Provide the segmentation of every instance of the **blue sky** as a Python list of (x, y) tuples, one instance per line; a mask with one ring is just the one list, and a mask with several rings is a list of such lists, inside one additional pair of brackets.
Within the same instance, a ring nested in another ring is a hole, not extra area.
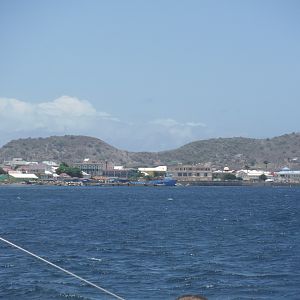
[(211, 138), (240, 136), (262, 138), (300, 131), (300, 5), (299, 1), (116, 1), (89, 0), (85, 1), (32, 1), (0, 0), (0, 145), (14, 138), (72, 134), (82, 134), (97, 137), (119, 148), (137, 151), (143, 150), (154, 151), (174, 148), (194, 140)]

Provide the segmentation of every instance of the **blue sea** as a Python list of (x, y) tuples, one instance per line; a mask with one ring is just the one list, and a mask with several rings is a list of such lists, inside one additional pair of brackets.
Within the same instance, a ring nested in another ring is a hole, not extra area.
[[(281, 187), (61, 187), (39, 186), (1, 186), (0, 191), (0, 236), (126, 299), (175, 299), (182, 294), (201, 294), (210, 299), (300, 299), (300, 188)], [(0, 299), (115, 299), (110, 296), (0, 241)]]

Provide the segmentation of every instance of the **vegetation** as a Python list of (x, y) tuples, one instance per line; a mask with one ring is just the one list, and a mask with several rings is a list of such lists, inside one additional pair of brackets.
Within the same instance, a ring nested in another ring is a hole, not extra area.
[(237, 180), (237, 179), (236, 175), (235, 175), (231, 173), (227, 173), (223, 174), (222, 178), (224, 181), (231, 180)]
[(129, 174), (128, 175), (129, 180), (134, 181), (138, 180), (139, 179), (144, 177), (144, 173), (143, 173), (138, 170), (131, 170)]
[(247, 165), (253, 168), (262, 168), (269, 169), (280, 168), (284, 166), (288, 163), (293, 163), (295, 168), (300, 168), (300, 159), (292, 159), (295, 158), (300, 158), (300, 133), (292, 133), (268, 139), (255, 139), (238, 137), (234, 138), (221, 138), (197, 141), (185, 145), (177, 149), (153, 153), (151, 152), (130, 152), (117, 149), (111, 146), (99, 139), (85, 136), (56, 136), (45, 138), (33, 138), (14, 140), (0, 148), (0, 162), (15, 157), (21, 157), (29, 161), (53, 160), (59, 162), (64, 161), (69, 164), (81, 161), (85, 158), (89, 158), (92, 161), (106, 160), (114, 164), (119, 164), (129, 166), (153, 166), (158, 164), (195, 163), (206, 163), (210, 162), (215, 168), (222, 168), (227, 165), (234, 169), (243, 168)]
[[(268, 162), (267, 169), (273, 169), (280, 168), (286, 164), (289, 157), (300, 157), (300, 133), (294, 133), (276, 137), (268, 140), (264, 139), (254, 139), (238, 137), (239, 138), (222, 138), (199, 141), (193, 142), (175, 150), (158, 153), (160, 160), (169, 162), (173, 161), (185, 163), (188, 161), (192, 161), (195, 163), (200, 163), (211, 162), (212, 165), (218, 168), (223, 168), (226, 164), (235, 169), (249, 167), (249, 169), (262, 168)], [(295, 168), (299, 168), (300, 166), (295, 164)]]
[[(46, 138), (32, 138), (13, 140), (0, 148), (0, 163), (2, 161), (11, 159), (15, 157), (21, 157), (28, 161), (40, 161), (47, 160), (59, 162), (64, 161), (70, 165), (75, 162), (79, 162), (88, 157), (91, 160), (107, 160), (111, 162), (118, 163), (121, 161), (130, 162), (129, 155), (127, 151), (118, 150), (99, 139), (85, 136), (73, 136), (67, 135), (65, 136), (54, 136)], [(25, 147), (27, 149), (25, 153), (21, 154)]]
[(4, 171), (3, 168), (0, 167), (0, 175), (6, 174), (8, 173)]
[(67, 164), (63, 162), (64, 163), (61, 163), (59, 167), (56, 171), (57, 174), (59, 175), (63, 173), (65, 173), (72, 177), (76, 177), (80, 178), (82, 177), (82, 173), (80, 169), (76, 167), (72, 167)]
[(265, 181), (267, 178), (268, 177), (264, 174), (263, 174), (259, 176), (259, 180), (261, 181)]

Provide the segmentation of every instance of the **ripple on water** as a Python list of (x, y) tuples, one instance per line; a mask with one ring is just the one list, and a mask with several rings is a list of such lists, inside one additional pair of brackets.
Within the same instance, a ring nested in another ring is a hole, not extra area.
[[(182, 294), (204, 294), (210, 299), (296, 299), (300, 293), (300, 276), (297, 265), (300, 222), (298, 214), (300, 206), (300, 189), (194, 187), (153, 189), (147, 188), (91, 188), (20, 187), (0, 189), (0, 227), (6, 238), (35, 253), (91, 281), (128, 299), (173, 299)], [(110, 299), (76, 280), (5, 245), (0, 244), (0, 298), (29, 300), (42, 299)]]

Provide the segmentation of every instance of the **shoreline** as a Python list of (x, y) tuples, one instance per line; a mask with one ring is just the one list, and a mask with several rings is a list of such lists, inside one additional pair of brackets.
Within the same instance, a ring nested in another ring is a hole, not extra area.
[[(177, 182), (176, 187), (238, 187), (300, 187), (300, 183), (276, 182), (252, 182), (230, 181), (216, 181), (190, 182), (186, 181), (184, 182)], [(29, 182), (31, 183), (23, 182), (15, 182), (13, 183), (0, 183), (0, 187), (9, 186), (21, 187), (28, 186), (46, 186), (75, 187), (73, 186), (80, 187), (168, 187), (163, 185), (143, 184), (139, 185), (127, 183), (92, 183), (88, 184), (80, 182)]]

